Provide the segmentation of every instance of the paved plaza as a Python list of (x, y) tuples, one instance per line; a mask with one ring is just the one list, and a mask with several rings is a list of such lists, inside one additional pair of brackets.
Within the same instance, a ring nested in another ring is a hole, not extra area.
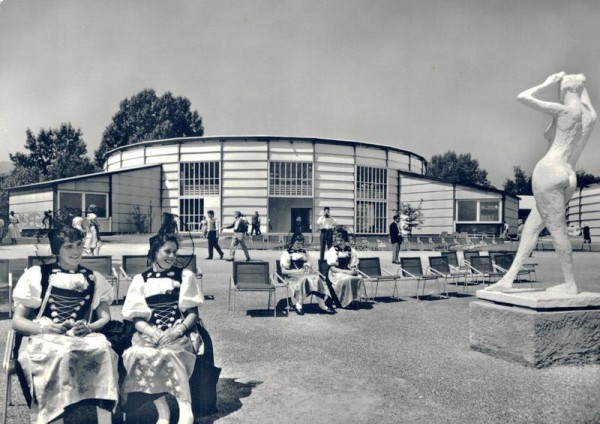
[[(196, 241), (196, 253), (204, 275), (204, 292), (212, 298), (206, 301), (201, 313), (215, 343), (216, 365), (223, 368), (218, 388), (218, 414), (200, 419), (201, 423), (280, 423), (583, 423), (600, 422), (600, 365), (562, 366), (544, 369), (532, 369), (469, 350), (469, 303), (474, 300), (474, 285), (464, 295), (462, 287), (450, 286), (450, 298), (435, 297), (432, 285), (423, 300), (416, 300), (414, 282), (401, 283), (400, 300), (390, 299), (391, 286), (380, 286), (377, 302), (367, 304), (358, 310), (342, 310), (333, 316), (320, 314), (316, 304), (306, 305), (304, 317), (279, 311), (277, 318), (266, 314), (267, 297), (264, 293), (240, 295), (237, 316), (227, 310), (229, 276), (232, 264), (221, 260), (205, 261), (205, 242)], [(600, 252), (576, 252), (574, 256), (577, 277), (586, 291), (600, 292), (599, 262)], [(111, 255), (117, 264), (123, 254), (144, 254), (147, 249), (146, 238), (108, 238), (101, 253)], [(536, 252), (531, 260), (538, 263), (538, 287), (548, 286), (559, 282), (560, 271), (554, 252)], [(15, 388), (13, 393), (17, 406), (9, 408), (9, 423), (28, 423), (28, 411), (19, 390)], [(5, 246), (0, 246), (0, 258), (19, 259), (36, 253), (33, 245)], [(253, 259), (270, 261), (272, 271), (281, 251), (250, 250)], [(359, 252), (359, 256), (380, 256), (384, 268), (393, 269), (390, 252), (368, 252)], [(0, 351), (4, 351), (9, 322), (4, 312), (0, 317)], [(111, 306), (114, 317), (119, 319), (121, 306)], [(191, 253), (191, 246), (186, 243), (181, 253)], [(278, 299), (285, 297), (285, 288), (277, 291)], [(315, 263), (319, 252), (310, 252)], [(1, 379), (0, 390), (4, 391), (5, 381)], [(419, 252), (403, 252), (405, 256)], [(242, 251), (236, 257), (243, 260)]]

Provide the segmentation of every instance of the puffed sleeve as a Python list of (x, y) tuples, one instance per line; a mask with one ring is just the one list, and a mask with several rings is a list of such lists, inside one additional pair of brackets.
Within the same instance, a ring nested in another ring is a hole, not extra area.
[(325, 260), (326, 259), (329, 266), (336, 266), (338, 265), (338, 261), (337, 252), (334, 247), (332, 247), (326, 252), (325, 256)]
[(93, 275), (95, 279), (95, 289), (94, 298), (92, 304), (92, 309), (96, 309), (102, 301), (106, 302), (110, 305), (114, 301), (113, 288), (100, 273), (94, 271)]
[(34, 309), (39, 308), (42, 302), (41, 295), (41, 268), (38, 266), (32, 266), (24, 272), (24, 273), (19, 279), (13, 291), (13, 297), (15, 306), (18, 305), (22, 305), (28, 308)]
[(283, 269), (289, 270), (291, 266), (291, 257), (288, 251), (287, 250), (282, 253), (280, 260), (281, 265)]
[(350, 267), (357, 267), (359, 262), (358, 256), (355, 249), (351, 249), (351, 256)]
[(180, 289), (179, 306), (180, 310), (183, 311), (198, 306), (204, 302), (204, 297), (199, 283), (194, 273), (184, 268), (182, 275), (182, 284)]
[(142, 318), (146, 320), (150, 318), (152, 312), (146, 302), (144, 292), (144, 281), (142, 276), (138, 273), (133, 279), (126, 296), (122, 311), (123, 317), (128, 320), (132, 320), (134, 318)]

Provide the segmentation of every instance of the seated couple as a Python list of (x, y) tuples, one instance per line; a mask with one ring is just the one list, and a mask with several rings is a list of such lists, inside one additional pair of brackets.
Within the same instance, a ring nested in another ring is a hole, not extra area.
[(320, 307), (325, 313), (335, 314), (334, 306), (346, 308), (359, 299), (364, 291), (364, 282), (357, 270), (358, 258), (355, 250), (351, 248), (348, 242), (348, 232), (340, 227), (336, 231), (336, 242), (326, 254), (326, 259), (329, 266), (329, 270), (325, 282), (320, 274), (313, 271), (308, 252), (302, 248), (304, 237), (300, 234), (294, 234), (287, 249), (282, 255), (280, 260), (284, 277), (290, 282), (295, 309), (299, 315), (303, 315), (303, 302), (312, 295), (316, 296)]

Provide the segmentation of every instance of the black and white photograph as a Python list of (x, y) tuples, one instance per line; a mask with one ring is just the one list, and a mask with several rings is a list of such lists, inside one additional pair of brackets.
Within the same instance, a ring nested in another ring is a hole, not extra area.
[(0, 355), (0, 424), (396, 423), (582, 423), (600, 423), (600, 130), (594, 130), (600, 99), (600, 4), (595, 0), (228, 0), (0, 0)]

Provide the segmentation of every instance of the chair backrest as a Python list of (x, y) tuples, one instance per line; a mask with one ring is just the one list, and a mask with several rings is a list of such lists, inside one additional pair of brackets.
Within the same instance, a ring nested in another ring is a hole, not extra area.
[(470, 263), (473, 257), (479, 257), (480, 255), (479, 251), (465, 251), (464, 254), (464, 259)]
[(233, 280), (238, 289), (250, 288), (255, 289), (259, 289), (263, 286), (268, 289), (271, 285), (269, 274), (269, 262), (253, 261), (251, 262), (233, 262)]
[[(423, 274), (422, 266), (420, 257), (415, 258), (400, 258), (401, 264), (401, 268), (411, 274), (415, 276), (422, 276)], [(403, 276), (409, 276), (409, 275), (403, 272)]]
[(188, 269), (194, 273), (196, 274), (198, 272), (197, 268), (197, 264), (196, 255), (190, 255), (178, 254), (176, 259), (175, 266)]
[(503, 254), (501, 255), (497, 255), (494, 257), (494, 261), (496, 265), (504, 269), (508, 270), (512, 265), (513, 259), (514, 259), (512, 255), (507, 254)]
[(477, 270), (482, 273), (486, 273), (495, 272), (492, 265), (492, 261), (490, 256), (473, 256), (470, 262), (471, 266)]
[(318, 262), (318, 267), (319, 273), (326, 277), (327, 279), (329, 268), (329, 264), (328, 266), (327, 260), (323, 259), (319, 259)]
[(454, 251), (448, 251), (446, 252), (441, 252), (442, 257), (446, 258), (448, 264), (452, 266), (457, 267), (459, 266), (458, 261), (457, 253)]
[(447, 258), (442, 256), (438, 257), (432, 257), (434, 256), (430, 257), (429, 258), (429, 263), (431, 268), (438, 272), (439, 272), (443, 274), (449, 274), (450, 270)]
[(10, 264), (8, 259), (0, 259), (0, 282), (8, 282), (9, 278), (10, 268)]
[(358, 265), (358, 269), (365, 274), (370, 277), (376, 277), (381, 276), (381, 271), (380, 258), (376, 257), (372, 257), (370, 258), (360, 258)]
[(83, 256), (80, 263), (81, 266), (88, 268), (101, 274), (104, 276), (112, 276), (112, 256)]
[(41, 256), (33, 255), (35, 256), (28, 256), (27, 267), (27, 268), (31, 268), (33, 266), (52, 263), (56, 261), (56, 260), (55, 256), (51, 255), (47, 255)]
[(149, 267), (147, 260), (147, 255), (124, 255), (122, 258), (122, 267), (125, 272), (131, 277), (142, 272), (146, 271)]
[(276, 272), (279, 277), (284, 278), (280, 260), (276, 260)]

